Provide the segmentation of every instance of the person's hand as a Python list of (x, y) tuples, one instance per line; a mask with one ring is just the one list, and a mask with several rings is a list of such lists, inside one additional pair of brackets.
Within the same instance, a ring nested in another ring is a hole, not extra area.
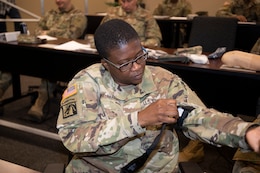
[(260, 126), (253, 128), (248, 130), (246, 134), (246, 139), (248, 143), (253, 150), (258, 153), (260, 153)]
[(139, 124), (143, 127), (149, 125), (159, 125), (163, 123), (167, 123), (171, 124), (172, 123), (176, 123), (178, 118), (179, 118), (178, 109), (176, 104), (176, 100), (170, 99), (161, 99), (151, 104), (143, 110), (138, 113), (138, 120)]
[(47, 35), (47, 30), (43, 30), (41, 33), (41, 35)]
[(247, 20), (245, 16), (241, 15), (237, 15), (235, 16), (239, 21), (243, 22), (247, 22)]

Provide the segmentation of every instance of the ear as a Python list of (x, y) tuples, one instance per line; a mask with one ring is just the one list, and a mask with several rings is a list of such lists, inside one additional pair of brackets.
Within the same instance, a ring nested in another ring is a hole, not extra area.
[(101, 59), (101, 63), (105, 68), (105, 69), (109, 71), (109, 66), (107, 62), (105, 60)]

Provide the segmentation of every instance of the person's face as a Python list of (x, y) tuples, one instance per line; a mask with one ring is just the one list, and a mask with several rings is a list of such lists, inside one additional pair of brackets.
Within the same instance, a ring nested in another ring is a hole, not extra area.
[(137, 7), (137, 0), (121, 0), (119, 1), (122, 8), (126, 13), (130, 13), (134, 11)]
[(58, 7), (60, 11), (65, 11), (69, 10), (71, 4), (71, 0), (55, 0), (56, 4)]
[[(102, 59), (102, 63), (104, 67), (108, 70), (116, 83), (122, 86), (131, 85), (136, 85), (142, 82), (142, 79), (146, 63), (145, 60), (141, 59), (131, 63), (130, 66), (133, 65), (130, 69), (126, 71), (122, 71), (110, 63)], [(133, 40), (127, 44), (122, 46), (119, 48), (113, 49), (110, 51), (110, 55), (107, 59), (114, 64), (118, 66), (128, 62), (137, 58), (138, 57), (143, 57), (140, 55), (144, 55), (145, 53), (143, 49), (139, 40)]]

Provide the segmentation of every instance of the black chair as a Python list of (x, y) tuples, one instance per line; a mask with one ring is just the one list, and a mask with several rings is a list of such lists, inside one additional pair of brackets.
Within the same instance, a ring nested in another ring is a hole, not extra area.
[(193, 18), (190, 35), (188, 43), (189, 48), (190, 47), (200, 45), (203, 47), (203, 52), (214, 52), (217, 48), (222, 47), (226, 47), (227, 52), (228, 51), (232, 50), (235, 48), (235, 44), (237, 27), (238, 22), (237, 19), (229, 17), (223, 17), (203, 16), (199, 16)]

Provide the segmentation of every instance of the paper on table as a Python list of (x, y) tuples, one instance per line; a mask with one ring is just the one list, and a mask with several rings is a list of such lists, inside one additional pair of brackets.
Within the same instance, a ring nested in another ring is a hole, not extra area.
[(173, 16), (169, 18), (172, 20), (187, 20), (187, 17), (177, 17)]
[(153, 17), (156, 19), (166, 19), (170, 17), (171, 16), (163, 15), (154, 15)]
[(75, 41), (70, 41), (65, 43), (54, 47), (56, 49), (64, 50), (75, 51), (77, 50), (90, 51), (96, 52), (96, 49), (91, 48), (90, 45), (91, 44), (82, 44)]
[(58, 39), (56, 37), (52, 37), (47, 35), (38, 35), (40, 36), (36, 36), (41, 39), (46, 39), (47, 41), (56, 40)]

